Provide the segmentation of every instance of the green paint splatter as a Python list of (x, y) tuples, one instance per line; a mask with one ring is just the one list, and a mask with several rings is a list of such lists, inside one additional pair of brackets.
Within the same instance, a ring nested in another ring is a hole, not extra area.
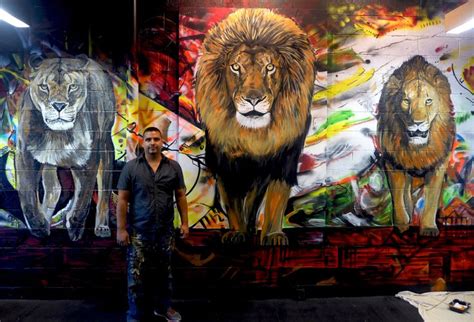
[(465, 122), (471, 118), (471, 113), (469, 112), (465, 112), (463, 113), (457, 113), (456, 117), (455, 115), (455, 120), (456, 124), (461, 124)]
[(27, 228), (25, 224), (20, 220), (18, 219), (8, 212), (2, 209), (0, 209), (0, 227), (12, 228), (17, 229), (25, 229)]
[(319, 56), (317, 61), (316, 66), (319, 71), (326, 71), (330, 73), (334, 73), (342, 71), (352, 67), (359, 64), (364, 63), (364, 60), (358, 56), (358, 55), (355, 51), (351, 49), (337, 50), (337, 44), (333, 44), (328, 48), (335, 50), (325, 54)]
[(329, 116), (328, 117), (325, 123), (322, 124), (318, 129), (315, 134), (319, 134), (323, 131), (325, 130), (332, 125), (336, 124), (336, 123), (349, 120), (350, 118), (354, 116), (354, 113), (350, 110), (342, 110), (334, 113)]
[(455, 198), (459, 198), (462, 202), (467, 203), (468, 201), (472, 196), (468, 193), (466, 189), (464, 195), (461, 195), (461, 191), (462, 187), (460, 183), (455, 183), (445, 188), (442, 192), (442, 196), (443, 206), (445, 207), (449, 205)]

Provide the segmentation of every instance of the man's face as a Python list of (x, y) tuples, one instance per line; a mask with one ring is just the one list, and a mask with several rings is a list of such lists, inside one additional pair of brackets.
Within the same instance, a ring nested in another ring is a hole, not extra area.
[(144, 134), (143, 147), (146, 155), (154, 155), (158, 153), (161, 153), (162, 145), (163, 147), (163, 142), (160, 133), (156, 131), (149, 131)]

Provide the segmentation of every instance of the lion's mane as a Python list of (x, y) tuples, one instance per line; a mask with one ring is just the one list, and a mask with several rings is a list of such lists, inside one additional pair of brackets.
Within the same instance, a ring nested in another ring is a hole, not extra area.
[[(395, 70), (385, 85), (378, 106), (378, 126), (379, 144), (382, 151), (384, 160), (391, 162), (395, 167), (416, 173), (421, 173), (435, 169), (446, 157), (450, 152), (455, 136), (455, 123), (453, 115), (453, 108), (450, 96), (451, 92), (448, 80), (439, 69), (428, 63), (422, 56), (415, 56)], [(406, 129), (398, 115), (402, 113), (400, 106), (404, 84), (414, 79), (419, 79), (428, 83), (435, 88), (440, 98), (438, 112), (430, 128), (430, 136), (428, 144), (421, 146), (410, 146), (406, 138)]]
[[(265, 9), (241, 9), (233, 13), (210, 30), (203, 44), (202, 54), (197, 67), (196, 97), (202, 120), (208, 132), (208, 139), (228, 157), (247, 155), (255, 157), (265, 157), (278, 154), (282, 147), (291, 145), (305, 136), (309, 125), (309, 107), (312, 99), (314, 76), (314, 54), (305, 34), (292, 20)], [(235, 118), (232, 106), (233, 102), (225, 80), (225, 69), (228, 64), (228, 56), (237, 50), (242, 44), (269, 48), (277, 52), (282, 61), (281, 85), (279, 93), (275, 99), (272, 112), (272, 122), (267, 128), (251, 129), (240, 126)]]

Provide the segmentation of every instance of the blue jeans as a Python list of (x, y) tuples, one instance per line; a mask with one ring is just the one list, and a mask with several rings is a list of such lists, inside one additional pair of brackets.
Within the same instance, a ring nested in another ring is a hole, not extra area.
[(131, 243), (128, 248), (127, 255), (128, 306), (127, 321), (139, 321), (151, 315), (153, 308), (162, 312), (166, 312), (171, 305), (172, 285), (171, 262), (173, 239), (173, 231), (167, 231), (159, 233), (155, 240), (151, 240), (138, 233), (133, 233), (130, 235)]

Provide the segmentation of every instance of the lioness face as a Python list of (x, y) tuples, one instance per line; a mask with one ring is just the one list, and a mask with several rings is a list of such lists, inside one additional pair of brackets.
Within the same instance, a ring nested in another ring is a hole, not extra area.
[(235, 109), (235, 116), (238, 123), (244, 127), (254, 129), (268, 127), (271, 121), (271, 114), (273, 103), (279, 91), (281, 77), (280, 62), (276, 53), (267, 49), (242, 46), (230, 58), (226, 67), (226, 81)]
[(61, 131), (71, 129), (74, 125), (76, 119), (76, 115), (83, 105), (87, 96), (87, 86), (85, 76), (80, 72), (75, 71), (71, 72), (65, 72), (59, 71), (55, 68), (47, 73), (41, 73), (37, 75), (30, 85), (30, 96), (36, 108), (40, 110), (42, 114), (43, 120), (50, 129), (56, 131)]
[(401, 115), (403, 121), (406, 127), (409, 143), (413, 145), (424, 145), (428, 143), (431, 124), (438, 112), (439, 108), (439, 98), (435, 88), (426, 81), (421, 79), (416, 79), (405, 83), (405, 84), (402, 90), (402, 98), (400, 104), (402, 112)]

